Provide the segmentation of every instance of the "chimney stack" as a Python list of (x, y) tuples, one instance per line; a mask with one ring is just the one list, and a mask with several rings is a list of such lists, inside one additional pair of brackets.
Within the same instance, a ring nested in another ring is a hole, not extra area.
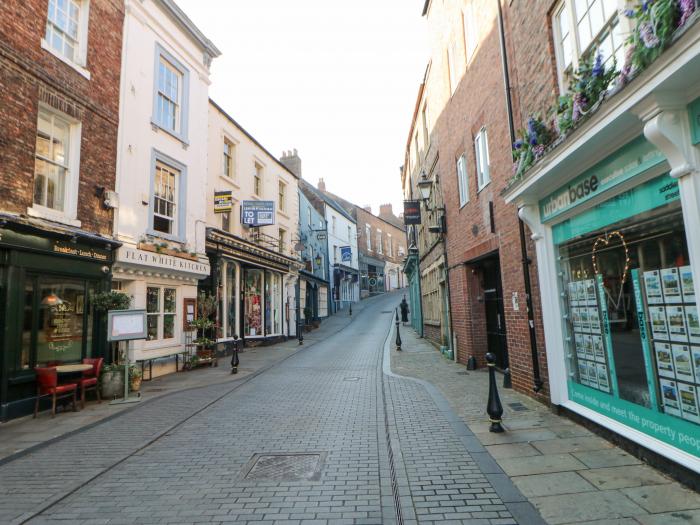
[(379, 217), (382, 218), (388, 217), (389, 218), (395, 218), (394, 214), (393, 213), (393, 209), (392, 204), (381, 204), (380, 207), (379, 213)]
[(325, 192), (326, 190), (326, 186), (323, 178), (319, 178), (318, 184), (317, 187), (319, 191)]
[(284, 151), (280, 160), (280, 161), (285, 167), (299, 178), (302, 178), (302, 171), (301, 160), (299, 156), (296, 147), (292, 150), (288, 151)]

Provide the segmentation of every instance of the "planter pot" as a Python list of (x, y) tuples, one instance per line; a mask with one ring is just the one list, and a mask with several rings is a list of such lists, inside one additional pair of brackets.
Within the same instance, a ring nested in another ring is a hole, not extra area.
[(130, 378), (130, 389), (132, 392), (136, 392), (140, 391), (140, 387), (142, 382), (142, 377), (138, 376), (139, 377), (134, 377)]
[(110, 371), (104, 372), (101, 376), (101, 396), (106, 399), (112, 399), (116, 397), (123, 397), (124, 389), (124, 375), (123, 370), (119, 370), (115, 371)]
[(316, 320), (312, 321), (313, 328), (319, 328), (321, 323), (320, 320)]

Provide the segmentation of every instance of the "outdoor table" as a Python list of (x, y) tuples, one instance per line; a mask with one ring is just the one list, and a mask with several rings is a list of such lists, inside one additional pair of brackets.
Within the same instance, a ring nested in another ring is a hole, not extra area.
[(89, 370), (93, 368), (93, 365), (89, 364), (69, 364), (67, 365), (59, 365), (55, 367), (58, 374), (62, 374), (73, 373), (81, 372)]

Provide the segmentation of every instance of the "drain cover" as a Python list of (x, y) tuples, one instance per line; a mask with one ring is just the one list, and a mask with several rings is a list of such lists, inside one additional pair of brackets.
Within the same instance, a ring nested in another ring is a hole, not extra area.
[(321, 471), (325, 457), (325, 453), (286, 453), (268, 454), (255, 454), (244, 470), (245, 474), (244, 479), (253, 480), (296, 481), (316, 481), (320, 479)]
[(469, 375), (469, 373), (465, 371), (458, 371), (457, 374), (460, 375)]
[(526, 406), (521, 403), (517, 402), (513, 403), (509, 403), (508, 405), (512, 410), (517, 412), (522, 411), (527, 411), (529, 410)]
[(344, 381), (349, 381), (353, 382), (358, 381), (362, 378), (359, 377), (348, 377), (344, 378)]

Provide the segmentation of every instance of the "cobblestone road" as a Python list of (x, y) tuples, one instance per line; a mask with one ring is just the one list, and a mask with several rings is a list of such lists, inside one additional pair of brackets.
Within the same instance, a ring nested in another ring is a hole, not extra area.
[(347, 328), (235, 387), (230, 384), (214, 385), (166, 396), (0, 466), (0, 522), (65, 523), (265, 523), (273, 524), (318, 523), (403, 523), (538, 524), (543, 522), (438, 394), (412, 380), (386, 374), (385, 344), (397, 295), (370, 300)]

